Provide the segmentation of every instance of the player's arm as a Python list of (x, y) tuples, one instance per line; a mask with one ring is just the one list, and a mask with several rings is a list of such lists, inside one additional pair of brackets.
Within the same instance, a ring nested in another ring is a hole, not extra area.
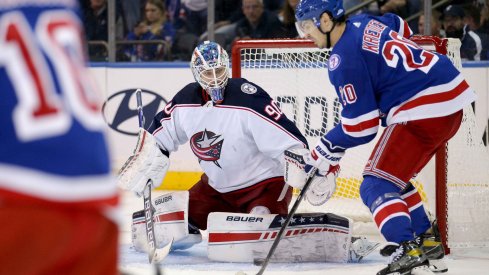
[[(379, 109), (374, 90), (374, 84), (371, 78), (360, 54), (352, 58), (355, 59), (355, 63), (347, 63), (349, 60), (343, 60), (342, 65), (337, 68), (338, 71), (334, 74), (330, 74), (332, 83), (335, 87), (339, 100), (342, 105), (341, 120), (334, 128), (326, 133), (311, 150), (311, 154), (317, 161), (319, 166), (323, 170), (329, 170), (329, 165), (337, 165), (347, 149), (363, 144), (367, 143), (375, 137), (379, 127)], [(320, 166), (323, 161), (325, 168)]]
[[(314, 178), (306, 195), (306, 199), (313, 205), (320, 205), (327, 201), (335, 191), (337, 177), (339, 173), (339, 163), (347, 149), (368, 142), (374, 138), (377, 132), (379, 124), (379, 113), (371, 82), (367, 74), (361, 74), (357, 71), (358, 63), (353, 66), (344, 66), (336, 76), (332, 78), (332, 83), (336, 86), (340, 101), (343, 106), (341, 122), (331, 130), (312, 147), (310, 153), (303, 150), (296, 150), (289, 152), (290, 157), (286, 157), (286, 179), (289, 184), (301, 190), (312, 167), (316, 167), (318, 176)], [(300, 171), (304, 170), (305, 174)]]
[(177, 115), (176, 114), (180, 105), (175, 98), (167, 104), (164, 109), (157, 114), (154, 118), (153, 122), (148, 130), (154, 135), (161, 149), (167, 152), (172, 152), (177, 151), (179, 146), (189, 141), (184, 133)]

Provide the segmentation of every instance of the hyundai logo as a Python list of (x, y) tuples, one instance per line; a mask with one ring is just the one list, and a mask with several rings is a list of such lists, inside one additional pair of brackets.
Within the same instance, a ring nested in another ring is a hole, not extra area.
[[(110, 128), (120, 133), (128, 135), (136, 136), (139, 130), (138, 117), (135, 89), (128, 89), (126, 90), (120, 91), (113, 94), (104, 102), (102, 109), (103, 117)], [(158, 111), (163, 109), (167, 102), (162, 96), (152, 91), (141, 89), (142, 91), (143, 112), (145, 119), (143, 128), (148, 129)]]

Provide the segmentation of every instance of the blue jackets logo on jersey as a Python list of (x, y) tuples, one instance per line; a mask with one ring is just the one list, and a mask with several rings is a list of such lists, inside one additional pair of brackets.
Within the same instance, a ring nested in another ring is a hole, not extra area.
[(218, 162), (220, 158), (221, 151), (224, 139), (214, 133), (205, 129), (204, 131), (196, 133), (191, 137), (190, 142), (190, 146), (195, 155), (199, 158), (199, 162), (202, 161), (213, 161), (220, 169), (221, 167)]
[[(136, 108), (135, 89), (129, 89), (117, 92), (107, 98), (102, 107), (102, 112), (104, 119), (110, 128), (120, 133), (134, 136), (138, 135), (137, 119), (138, 113)], [(155, 92), (142, 89), (143, 109), (145, 120), (144, 128), (147, 130), (152, 122), (152, 119), (158, 111), (162, 109), (167, 104), (167, 100)], [(131, 119), (131, 123), (127, 121)]]
[(257, 88), (249, 83), (243, 83), (241, 86), (242, 93), (243, 92), (247, 94), (253, 94), (257, 92)]

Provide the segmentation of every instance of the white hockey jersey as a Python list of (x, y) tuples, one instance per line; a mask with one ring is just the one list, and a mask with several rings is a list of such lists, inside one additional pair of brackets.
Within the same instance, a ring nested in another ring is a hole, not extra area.
[(161, 148), (169, 152), (177, 151), (178, 147), (188, 141), (193, 152), (199, 160), (200, 166), (209, 178), (209, 184), (219, 192), (225, 193), (245, 188), (270, 178), (283, 176), (283, 154), (285, 150), (295, 148), (307, 148), (307, 142), (296, 126), (281, 112), (279, 107), (263, 89), (245, 79), (229, 79), (225, 92), (224, 100), (221, 104), (213, 105), (207, 94), (196, 82), (188, 85), (178, 92), (162, 111), (157, 114), (149, 130), (156, 138)]

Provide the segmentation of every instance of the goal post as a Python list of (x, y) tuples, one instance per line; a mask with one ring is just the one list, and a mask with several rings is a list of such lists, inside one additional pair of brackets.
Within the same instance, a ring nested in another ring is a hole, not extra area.
[[(282, 110), (298, 127), (305, 136), (309, 144), (313, 144), (330, 129), (339, 123), (341, 106), (328, 76), (327, 63), (330, 52), (326, 49), (318, 49), (312, 41), (301, 39), (264, 39), (262, 40), (241, 40), (234, 43), (232, 50), (232, 76), (245, 78), (264, 88), (280, 106)], [(474, 114), (471, 105), (464, 110), (463, 125), (455, 137), (442, 149), (437, 152), (436, 156), (416, 179), (411, 181), (417, 188), (427, 209), (435, 213), (446, 249), (478, 246), (489, 247), (489, 158), (489, 153), (477, 136)], [(378, 234), (367, 207), (363, 205), (359, 196), (359, 186), (362, 180), (362, 171), (380, 134), (375, 139), (368, 144), (349, 149), (340, 163), (342, 169), (337, 181), (337, 190), (330, 201), (319, 208), (309, 207), (305, 201), (300, 211), (331, 212), (347, 216), (353, 219), (360, 233), (366, 229), (369, 233)], [(460, 41), (453, 39), (444, 39), (428, 36), (415, 36), (412, 40), (425, 49), (448, 55), (457, 68), (461, 69), (461, 62), (459, 53)], [(471, 211), (464, 216), (464, 208)]]

